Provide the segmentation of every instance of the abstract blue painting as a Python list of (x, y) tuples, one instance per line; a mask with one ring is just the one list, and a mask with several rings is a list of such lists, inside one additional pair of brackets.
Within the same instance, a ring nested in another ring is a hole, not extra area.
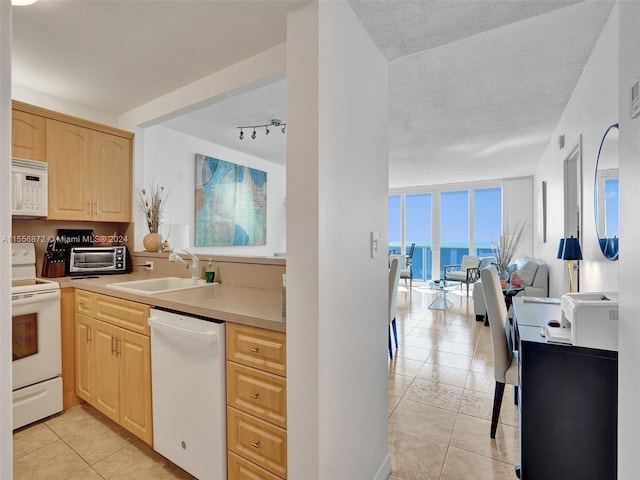
[(195, 247), (221, 246), (266, 245), (266, 222), (267, 176), (266, 172), (196, 153), (195, 162)]

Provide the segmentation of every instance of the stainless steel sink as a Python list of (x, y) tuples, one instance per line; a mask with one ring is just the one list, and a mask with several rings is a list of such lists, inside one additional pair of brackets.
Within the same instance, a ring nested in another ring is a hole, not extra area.
[(145, 295), (153, 295), (189, 289), (205, 287), (215, 285), (212, 283), (208, 283), (203, 279), (196, 280), (189, 278), (167, 277), (162, 277), (143, 280), (137, 280), (105, 284), (106, 287), (118, 290)]

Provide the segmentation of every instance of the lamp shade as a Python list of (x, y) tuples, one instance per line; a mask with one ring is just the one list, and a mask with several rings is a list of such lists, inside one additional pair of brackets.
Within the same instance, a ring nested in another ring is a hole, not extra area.
[(564, 247), (562, 250), (562, 256), (558, 258), (565, 260), (583, 260), (579, 239), (572, 236), (569, 238), (564, 238)]
[(563, 259), (563, 254), (565, 242), (565, 238), (561, 238), (559, 242), (559, 245), (557, 255), (557, 259)]

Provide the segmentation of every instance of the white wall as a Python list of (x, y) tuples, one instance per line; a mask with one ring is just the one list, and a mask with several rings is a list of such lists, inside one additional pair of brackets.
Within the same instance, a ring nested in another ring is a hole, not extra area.
[(619, 370), (619, 444), (618, 457), (619, 461), (618, 478), (623, 479), (638, 478), (638, 433), (640, 429), (640, 411), (637, 406), (640, 399), (640, 376), (638, 369), (640, 362), (640, 302), (638, 298), (638, 281), (640, 269), (640, 222), (638, 218), (638, 186), (640, 182), (640, 117), (628, 119), (629, 86), (640, 76), (640, 2), (620, 2), (620, 54), (619, 100), (620, 122), (620, 187), (621, 209), (620, 255)]
[(12, 86), (12, 98), (27, 103), (58, 112), (110, 126), (117, 127), (117, 118), (115, 115), (100, 111), (80, 105), (45, 94), (14, 83)]
[[(286, 187), (285, 167), (274, 163), (174, 131), (161, 126), (152, 126), (141, 131), (144, 144), (142, 178), (137, 180), (134, 197), (135, 201), (136, 231), (136, 250), (142, 250), (141, 238), (148, 231), (140, 214), (137, 192), (144, 181), (148, 186), (152, 181), (156, 184), (165, 186), (169, 193), (165, 217), (161, 222), (171, 224), (188, 224), (190, 232), (190, 250), (201, 253), (261, 256), (270, 256), (277, 252), (284, 252), (286, 243), (285, 206)], [(200, 154), (262, 170), (267, 172), (267, 244), (262, 246), (218, 247), (193, 247), (194, 231), (194, 204), (195, 154)]]
[[(535, 177), (535, 208), (536, 224), (541, 211), (540, 191), (538, 187), (542, 181), (547, 181), (547, 243), (542, 243), (534, 236), (534, 254), (549, 263), (550, 279), (550, 296), (559, 296), (568, 290), (566, 264), (556, 258), (559, 239), (564, 236), (564, 213), (563, 161), (582, 135), (582, 148), (583, 228), (581, 238), (581, 246), (584, 259), (581, 263), (580, 291), (617, 290), (619, 263), (606, 260), (600, 251), (596, 236), (593, 201), (595, 164), (601, 139), (608, 127), (619, 121), (618, 108), (618, 8), (614, 7), (611, 16), (605, 25), (579, 80), (554, 132), (537, 169)], [(558, 144), (558, 135), (565, 135), (565, 147), (560, 151)]]
[[(6, 242), (0, 242), (0, 249), (0, 478), (8, 480), (12, 478), (12, 386), (11, 332), (10, 273), (10, 245)], [(11, 2), (0, 2), (0, 228), (0, 235), (11, 235), (10, 199), (11, 115)]]
[[(387, 442), (387, 395), (388, 267), (387, 263), (388, 105), (387, 62), (346, 2), (320, 2), (309, 4), (289, 15), (287, 26), (287, 101), (288, 123), (287, 148), (287, 256), (288, 474), (291, 479), (380, 480), (388, 477), (390, 470)], [(380, 233), (380, 250), (376, 259), (370, 258), (370, 234), (373, 230)]]

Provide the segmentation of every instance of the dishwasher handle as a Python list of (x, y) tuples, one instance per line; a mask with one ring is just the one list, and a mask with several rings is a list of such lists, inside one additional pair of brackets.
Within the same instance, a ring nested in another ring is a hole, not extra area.
[(215, 343), (217, 340), (217, 333), (213, 331), (199, 332), (164, 323), (156, 317), (152, 316), (148, 318), (148, 325), (153, 328), (172, 334), (189, 338), (207, 343)]

